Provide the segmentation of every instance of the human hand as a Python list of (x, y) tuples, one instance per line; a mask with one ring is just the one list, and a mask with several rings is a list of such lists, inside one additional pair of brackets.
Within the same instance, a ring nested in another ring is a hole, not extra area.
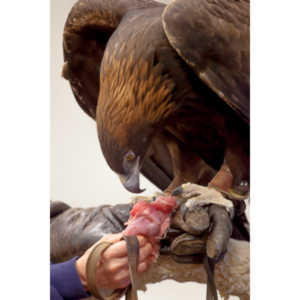
[[(127, 249), (125, 241), (121, 240), (122, 236), (122, 232), (117, 234), (109, 234), (105, 236), (86, 251), (76, 262), (76, 267), (81, 281), (85, 289), (88, 290), (87, 286), (86, 271), (86, 266), (89, 255), (95, 246), (104, 241), (114, 243), (102, 253), (101, 259), (98, 263), (97, 273), (96, 271), (97, 282), (101, 288), (106, 289), (113, 290), (127, 287), (130, 283), (130, 278), (128, 264)], [(150, 264), (152, 256), (151, 255), (153, 251), (151, 243), (143, 236), (137, 236), (139, 242), (140, 250), (138, 272), (142, 272), (146, 271)]]

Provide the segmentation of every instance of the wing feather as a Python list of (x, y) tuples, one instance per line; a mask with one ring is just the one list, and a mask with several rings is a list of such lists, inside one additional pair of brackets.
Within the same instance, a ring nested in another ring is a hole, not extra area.
[(71, 88), (76, 99), (81, 108), (91, 117), (95, 120), (97, 102), (100, 89), (99, 81), (100, 79), (100, 66), (107, 42), (127, 12), (131, 10), (163, 6), (161, 4), (151, 0), (80, 0), (74, 5), (67, 18), (64, 29), (63, 41), (64, 61), (62, 76), (70, 82)]
[(250, 99), (249, 76), (249, 59), (250, 55), (249, 50), (249, 0), (175, 0), (167, 6), (163, 14), (163, 24), (165, 32), (170, 43), (177, 52), (204, 82), (215, 92), (246, 121), (249, 122), (250, 118), (249, 97)]

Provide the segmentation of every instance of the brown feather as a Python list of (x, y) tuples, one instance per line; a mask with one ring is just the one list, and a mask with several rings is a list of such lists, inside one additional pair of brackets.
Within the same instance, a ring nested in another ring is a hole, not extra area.
[[(144, 124), (153, 125), (166, 119), (174, 112), (176, 105), (172, 100), (172, 92), (174, 88), (174, 83), (166, 76), (157, 75), (156, 69), (160, 68), (159, 64), (153, 68), (149, 66), (149, 62), (142, 59), (134, 62), (132, 53), (128, 59), (118, 60), (120, 59), (113, 59), (114, 54), (110, 52), (110, 57), (108, 61), (102, 65), (101, 73), (106, 75), (102, 76), (100, 83), (102, 87), (100, 91), (97, 114), (99, 131), (104, 131), (111, 136), (120, 142), (122, 148), (128, 140), (124, 140), (126, 135), (124, 129), (128, 132), (132, 128)], [(119, 73), (122, 69), (122, 74)]]
[[(207, 182), (211, 179), (211, 175), (222, 166), (224, 158), (229, 165), (237, 186), (242, 179), (249, 180), (249, 126), (247, 122), (249, 74), (247, 44), (243, 34), (239, 34), (239, 28), (247, 28), (247, 7), (244, 0), (240, 2), (219, 0), (212, 1), (204, 0), (175, 0), (165, 9), (164, 5), (149, 1), (137, 0), (82, 0), (71, 13), (66, 24), (64, 40), (65, 59), (68, 63), (68, 76), (77, 101), (88, 114), (97, 120), (98, 134), (103, 153), (109, 165), (115, 172), (123, 174), (124, 155), (131, 149), (144, 159), (142, 170), (158, 187), (165, 188), (167, 182), (173, 179), (178, 183), (188, 179), (199, 183), (204, 173)], [(163, 19), (179, 32), (172, 36), (163, 27)], [(189, 14), (176, 11), (176, 5), (186, 7)], [(207, 163), (209, 172), (198, 171)], [(198, 167), (188, 168), (191, 164)], [(200, 22), (199, 30), (195, 26)], [(170, 171), (170, 160), (173, 166)], [(199, 4), (202, 9), (199, 13)]]

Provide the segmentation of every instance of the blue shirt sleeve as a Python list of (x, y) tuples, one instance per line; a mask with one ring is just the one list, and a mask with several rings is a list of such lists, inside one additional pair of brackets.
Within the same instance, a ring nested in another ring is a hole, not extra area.
[(75, 300), (88, 297), (90, 296), (85, 290), (81, 283), (79, 276), (76, 269), (75, 264), (77, 257), (62, 263), (55, 264), (51, 264), (50, 271), (50, 286), (51, 300)]

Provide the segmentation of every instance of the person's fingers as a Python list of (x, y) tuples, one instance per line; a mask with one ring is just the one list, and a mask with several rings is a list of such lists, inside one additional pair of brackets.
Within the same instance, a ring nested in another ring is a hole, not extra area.
[[(123, 240), (122, 240), (115, 243), (105, 250), (105, 251), (102, 256), (104, 260), (105, 259), (108, 259), (119, 258), (127, 256), (127, 251), (126, 242)], [(137, 238), (139, 242), (139, 246), (140, 248), (144, 246), (147, 242), (147, 240), (145, 237), (141, 236), (137, 236)]]
[[(130, 276), (128, 268), (124, 268), (120, 270), (112, 277), (112, 278), (109, 285), (114, 287), (115, 288), (124, 288), (128, 286), (131, 283)], [(142, 272), (146, 271), (149, 266), (150, 265), (146, 262), (142, 262), (144, 263), (140, 263), (137, 270), (139, 273)]]
[(143, 261), (145, 262), (140, 263), (137, 270), (138, 272), (142, 272), (146, 271), (149, 266), (149, 263), (147, 261)]
[(96, 274), (98, 283), (101, 287), (110, 289), (114, 289), (127, 286), (130, 282), (130, 278), (128, 265), (120, 269), (118, 269), (114, 272), (108, 269), (103, 265), (103, 266), (98, 269)]
[(148, 241), (147, 238), (143, 237), (145, 236), (139, 235), (138, 234), (137, 238), (139, 242), (139, 246), (140, 248), (145, 245)]
[(118, 258), (122, 257), (127, 256), (127, 252), (126, 245), (125, 241), (121, 240), (123, 241), (115, 242), (117, 243), (113, 244), (103, 252), (102, 256), (103, 260), (109, 260), (114, 258)]
[(120, 241), (120, 240), (122, 237), (122, 233), (118, 233), (114, 234), (108, 234), (103, 237), (100, 241), (104, 241), (114, 243)]
[(118, 283), (124, 281), (125, 281), (129, 278), (130, 279), (129, 269), (128, 268), (124, 268), (120, 270), (112, 276), (112, 280), (114, 283)]
[(126, 288), (131, 282), (130, 278), (126, 278), (118, 282), (117, 287), (118, 288)]
[[(103, 264), (102, 269), (103, 267), (106, 271), (107, 272), (111, 273), (115, 273), (124, 268), (128, 267), (128, 260), (127, 256), (125, 257), (120, 258), (116, 258), (109, 260), (108, 260)], [(100, 266), (101, 268), (101, 265)]]
[(97, 242), (90, 247), (85, 253), (86, 256), (88, 256), (94, 248), (102, 242), (106, 242), (115, 243), (119, 241), (122, 237), (122, 233), (119, 233), (115, 234), (110, 234), (106, 235), (103, 237)]
[[(99, 282), (103, 287), (116, 289), (117, 288), (123, 288), (127, 287), (130, 283), (130, 277), (129, 270), (127, 252), (126, 256), (109, 259), (103, 259), (102, 257), (102, 261), (99, 265), (98, 274)], [(140, 241), (143, 246), (140, 249), (139, 266), (138, 264), (137, 272), (143, 272), (147, 270), (151, 263), (152, 253), (153, 252), (152, 245), (143, 238)], [(110, 254), (108, 251), (108, 258), (112, 255), (114, 255), (116, 251), (121, 250), (124, 254), (125, 252), (121, 243), (119, 246), (121, 248), (115, 248)], [(126, 247), (126, 245), (123, 246)]]
[(140, 247), (139, 262), (143, 262), (145, 260), (152, 254), (153, 250), (151, 243), (150, 243), (145, 244), (141, 249)]
[[(102, 259), (103, 263), (102, 266), (100, 263), (100, 267), (104, 268), (107, 272), (115, 273), (116, 272), (123, 268), (128, 267), (128, 257), (126, 256), (118, 258), (114, 258), (106, 257), (105, 258), (103, 254), (104, 259)], [(144, 260), (149, 260), (149, 258), (152, 254), (152, 246), (150, 243), (146, 243), (140, 250), (139, 261), (140, 263), (146, 261)], [(110, 255), (109, 253), (105, 255)]]
[[(111, 281), (114, 286), (127, 286), (129, 283), (130, 285), (130, 275), (129, 270), (128, 268), (124, 268), (120, 270), (113, 276)], [(138, 273), (146, 271), (149, 265), (147, 262), (142, 262), (144, 263), (139, 264), (137, 271)]]

